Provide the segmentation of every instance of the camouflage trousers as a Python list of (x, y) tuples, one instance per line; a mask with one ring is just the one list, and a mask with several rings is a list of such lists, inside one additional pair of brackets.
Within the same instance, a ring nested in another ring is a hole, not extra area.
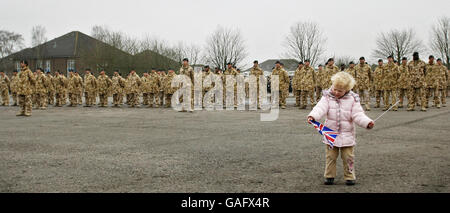
[(281, 89), (279, 92), (279, 105), (283, 107), (286, 107), (286, 100), (289, 94), (289, 90), (285, 89)]
[(430, 99), (432, 95), (433, 97), (433, 106), (435, 106), (435, 107), (439, 105), (440, 105), (439, 89), (437, 88), (427, 88), (426, 91), (426, 102), (425, 106), (428, 107), (429, 99)]
[(301, 90), (301, 104), (300, 108), (306, 108), (307, 104), (307, 99), (309, 96), (310, 103), (312, 108), (313, 107), (314, 107), (316, 103), (315, 100), (314, 95), (314, 91), (312, 90), (307, 91), (305, 90)]
[[(397, 102), (397, 91), (396, 89), (393, 89), (389, 90), (384, 90), (383, 92), (383, 96), (384, 108), (386, 111), (389, 107)], [(397, 104), (396, 106), (393, 107), (394, 110), (397, 110), (398, 108)], [(390, 99), (390, 98), (392, 97), (392, 103)]]
[(374, 93), (376, 100), (376, 104), (375, 108), (379, 108), (380, 106), (381, 98), (383, 94), (383, 90), (375, 90)]
[(171, 101), (173, 94), (164, 94), (165, 98), (165, 107), (169, 108), (170, 106), (171, 108)]
[(96, 100), (96, 98), (95, 93), (91, 92), (85, 92), (85, 105), (87, 106), (91, 106), (95, 104)]
[(296, 105), (294, 106), (300, 106), (301, 98), (301, 90), (294, 90), (294, 94), (296, 102)]
[(47, 93), (37, 93), (35, 94), (36, 102), (36, 107), (42, 109), (46, 109), (47, 105)]
[(115, 93), (117, 94), (113, 94), (113, 105), (116, 106), (122, 105), (123, 99), (123, 95), (120, 93)]
[(322, 87), (316, 87), (316, 91), (315, 89), (316, 95), (316, 102), (320, 102), (318, 101), (321, 99), (322, 95)]
[(327, 144), (326, 147), (326, 164), (324, 176), (326, 178), (335, 178), (336, 176), (336, 164), (337, 158), (340, 151), (342, 162), (343, 160), (344, 178), (346, 180), (354, 180), (356, 179), (354, 166), (354, 148), (353, 146), (349, 147), (334, 147), (333, 149), (329, 149)]
[(142, 105), (149, 105), (149, 93), (145, 93), (141, 94), (143, 95), (143, 101)]
[(13, 102), (13, 106), (17, 106), (18, 104), (18, 96), (16, 92), (12, 92), (11, 97), (12, 95)]
[(76, 106), (78, 103), (78, 98), (77, 94), (73, 93), (69, 93), (68, 95), (69, 95), (70, 106)]
[(99, 103), (100, 107), (104, 107), (108, 106), (108, 94), (99, 94)]
[(158, 101), (157, 103), (161, 106), (163, 106), (164, 102), (164, 95), (163, 91), (160, 91), (158, 94), (159, 103)]
[(51, 91), (47, 93), (47, 100), (49, 105), (54, 105), (55, 101), (55, 95), (54, 91)]
[(0, 93), (1, 93), (2, 101), (2, 105), (5, 106), (9, 106), (10, 103), (9, 102), (10, 100), (9, 93), (8, 89), (4, 89), (6, 90), (2, 90)]
[(408, 89), (404, 88), (400, 88), (398, 91), (398, 97), (400, 101), (399, 103), (399, 107), (402, 108), (404, 105), (404, 100), (408, 93)]
[(160, 105), (160, 100), (159, 93), (148, 93), (148, 105), (149, 107), (153, 107), (153, 104), (155, 104), (155, 107), (159, 107)]
[(131, 93), (127, 94), (129, 95), (128, 105), (131, 107), (134, 107), (138, 105), (139, 103), (139, 93)]
[(65, 105), (66, 101), (64, 100), (65, 96), (64, 93), (58, 93), (57, 91), (56, 95), (56, 99), (55, 106), (60, 107), (64, 105)]
[(82, 96), (83, 92), (81, 91), (80, 91), (76, 93), (77, 104), (80, 105), (82, 105)]
[(447, 97), (446, 93), (446, 89), (439, 89), (441, 99), (441, 103), (444, 107), (446, 104), (446, 95)]
[(24, 115), (31, 116), (32, 108), (32, 104), (31, 95), (20, 95), (18, 96), (19, 102), (20, 111), (18, 115)]
[(355, 89), (354, 92), (355, 92), (359, 95), (360, 99), (360, 103), (365, 105), (366, 110), (370, 110), (370, 104), (369, 102), (370, 98), (369, 91), (365, 89)]
[(420, 99), (422, 108), (424, 108), (426, 103), (425, 103), (426, 101), (425, 92), (423, 88), (411, 88), (409, 89), (408, 90), (408, 109), (414, 109), (418, 99)]

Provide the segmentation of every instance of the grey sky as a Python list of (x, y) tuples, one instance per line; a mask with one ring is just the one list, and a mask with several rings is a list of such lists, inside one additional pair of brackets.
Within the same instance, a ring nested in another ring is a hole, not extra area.
[[(430, 0), (426, 1), (410, 0), (374, 0), (370, 1), (344, 0), (335, 1), (329, 0), (298, 1), (280, 0), (265, 0), (261, 1), (235, 0), (222, 1), (208, 0), (157, 0), (147, 1), (129, 0), (125, 1), (85, 0), (70, 1), (62, 0), (15, 0), (2, 2), (2, 9), (0, 13), (0, 28), (23, 34), (26, 40), (26, 45), (30, 46), (30, 32), (32, 27), (36, 25), (44, 25), (47, 30), (47, 37), (51, 39), (71, 31), (77, 30), (89, 34), (93, 25), (106, 25), (115, 30), (123, 31), (131, 35), (138, 37), (148, 34), (159, 37), (174, 43), (181, 41), (203, 45), (208, 35), (219, 25), (239, 28), (242, 32), (248, 48), (249, 55), (244, 63), (250, 65), (253, 59), (262, 60), (280, 58), (284, 50), (282, 43), (292, 24), (299, 21), (313, 21), (319, 24), (327, 38), (326, 56), (350, 55), (356, 59), (363, 55), (374, 61), (370, 56), (375, 45), (375, 39), (377, 34), (382, 31), (412, 27), (420, 38), (427, 44), (431, 25), (441, 16), (449, 16), (450, 0)], [(420, 57), (425, 58), (423, 53)]]

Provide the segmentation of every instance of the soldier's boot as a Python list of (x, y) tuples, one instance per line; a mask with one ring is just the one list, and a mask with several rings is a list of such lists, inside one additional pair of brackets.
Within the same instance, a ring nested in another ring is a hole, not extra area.
[(15, 115), (18, 116), (24, 116), (25, 114), (25, 113), (24, 109), (22, 109)]
[(369, 104), (367, 102), (365, 105), (365, 109), (366, 111), (370, 111), (371, 109)]

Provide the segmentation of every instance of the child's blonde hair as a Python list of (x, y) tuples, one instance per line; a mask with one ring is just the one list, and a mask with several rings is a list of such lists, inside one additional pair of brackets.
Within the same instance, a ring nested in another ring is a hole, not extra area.
[(346, 72), (340, 71), (332, 76), (331, 79), (333, 87), (337, 88), (336, 87), (344, 89), (347, 91), (350, 91), (354, 87), (356, 83), (354, 78), (349, 74)]

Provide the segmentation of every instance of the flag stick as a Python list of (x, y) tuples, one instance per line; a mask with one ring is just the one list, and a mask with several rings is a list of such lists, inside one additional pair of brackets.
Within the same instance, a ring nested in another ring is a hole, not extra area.
[(390, 110), (400, 102), (400, 100), (399, 100), (387, 110), (384, 112), (374, 120), (374, 122), (378, 120), (380, 118), (386, 113)]

